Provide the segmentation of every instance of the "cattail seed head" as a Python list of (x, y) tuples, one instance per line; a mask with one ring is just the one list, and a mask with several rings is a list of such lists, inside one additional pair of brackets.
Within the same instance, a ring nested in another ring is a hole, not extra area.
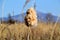
[(25, 18), (25, 23), (28, 27), (31, 26), (37, 26), (37, 19), (36, 10), (35, 12), (34, 8), (31, 7), (31, 8), (27, 10)]

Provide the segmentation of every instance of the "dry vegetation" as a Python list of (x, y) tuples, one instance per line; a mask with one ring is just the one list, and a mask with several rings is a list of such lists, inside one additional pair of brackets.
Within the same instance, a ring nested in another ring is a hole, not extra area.
[[(27, 40), (27, 35), (29, 30), (27, 26), (23, 23), (17, 23), (9, 25), (7, 24), (0, 24), (0, 40)], [(38, 26), (34, 28), (31, 28), (31, 31), (29, 32), (30, 36), (30, 40), (50, 40), (51, 36), (52, 33), (51, 33), (54, 27), (54, 25), (53, 24), (49, 24), (43, 23), (39, 22), (41, 23), (38, 23)], [(54, 31), (54, 33), (52, 39), (53, 40), (60, 40), (60, 24), (58, 23)]]

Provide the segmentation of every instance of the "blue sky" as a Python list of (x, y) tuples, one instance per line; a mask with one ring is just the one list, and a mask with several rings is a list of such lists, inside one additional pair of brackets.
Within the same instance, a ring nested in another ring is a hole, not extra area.
[[(3, 16), (6, 17), (7, 17), (9, 13), (13, 16), (13, 12), (14, 10), (14, 15), (17, 15), (21, 13), (23, 6), (26, 0), (0, 0), (0, 17), (2, 17), (2, 13), (3, 13)], [(52, 13), (52, 14), (57, 16), (60, 15), (60, 0), (36, 0), (36, 10), (44, 13), (48, 13), (48, 12)], [(24, 10), (25, 13), (26, 11), (26, 10), (30, 8), (31, 6), (32, 8), (34, 4), (34, 0), (33, 1), (31, 0), (27, 5)]]

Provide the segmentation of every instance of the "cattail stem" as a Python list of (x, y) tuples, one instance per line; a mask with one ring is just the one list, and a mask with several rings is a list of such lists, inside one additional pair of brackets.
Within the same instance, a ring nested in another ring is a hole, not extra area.
[(31, 29), (32, 28), (28, 27), (28, 31), (27, 40), (30, 40), (30, 37)]

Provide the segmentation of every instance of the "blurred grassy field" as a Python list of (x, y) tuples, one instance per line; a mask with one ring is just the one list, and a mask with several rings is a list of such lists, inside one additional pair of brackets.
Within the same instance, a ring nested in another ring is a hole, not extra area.
[[(27, 40), (27, 37), (29, 29), (24, 23), (17, 23), (9, 25), (7, 24), (2, 23), (4, 24), (0, 24), (0, 40)], [(30, 37), (30, 40), (60, 40), (60, 23), (56, 24), (56, 29), (55, 27), (54, 32), (52, 38), (53, 39), (49, 39), (51, 38), (51, 36), (54, 26), (53, 24), (49, 24), (40, 22), (39, 24), (38, 22), (38, 26), (34, 28), (31, 28), (29, 33)]]

